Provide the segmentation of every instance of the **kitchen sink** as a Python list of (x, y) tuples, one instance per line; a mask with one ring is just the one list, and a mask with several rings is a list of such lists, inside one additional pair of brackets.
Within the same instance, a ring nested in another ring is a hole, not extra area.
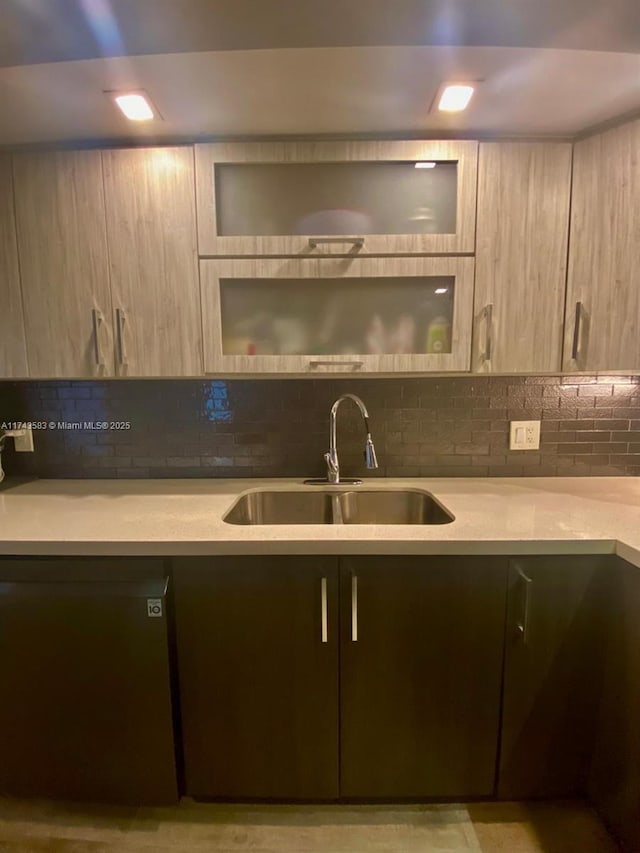
[(321, 491), (256, 490), (242, 495), (223, 518), (226, 523), (246, 525), (303, 524), (445, 524), (454, 521), (454, 516), (429, 493), (418, 489), (357, 490), (332, 487)]

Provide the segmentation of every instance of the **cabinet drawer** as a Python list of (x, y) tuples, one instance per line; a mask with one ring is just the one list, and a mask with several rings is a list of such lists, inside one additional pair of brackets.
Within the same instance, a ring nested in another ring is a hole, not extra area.
[(200, 255), (307, 255), (330, 254), (467, 253), (474, 252), (477, 143), (472, 141), (421, 141), (359, 142), (204, 144), (196, 145), (196, 177)]
[(454, 258), (351, 259), (325, 258), (321, 259), (201, 260), (201, 276), (206, 372), (297, 373), (345, 372), (350, 373), (468, 370), (470, 362), (474, 259)]

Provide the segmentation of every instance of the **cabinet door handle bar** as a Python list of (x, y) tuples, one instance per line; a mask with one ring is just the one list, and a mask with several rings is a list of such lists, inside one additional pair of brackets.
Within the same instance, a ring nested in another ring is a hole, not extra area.
[(311, 360), (308, 365), (313, 369), (323, 366), (350, 366), (357, 370), (364, 365), (364, 361), (343, 360)]
[(321, 642), (324, 644), (328, 643), (328, 611), (327, 588), (327, 578), (323, 577), (321, 580)]
[(94, 308), (92, 311), (92, 323), (94, 343), (94, 353), (95, 363), (98, 368), (103, 367), (104, 363), (102, 358), (100, 344), (100, 326), (103, 320), (102, 314), (99, 310)]
[(572, 346), (572, 360), (577, 361), (579, 353), (580, 333), (581, 323), (582, 319), (583, 305), (582, 301), (577, 301), (575, 308), (575, 318), (573, 339)]
[(516, 630), (522, 642), (526, 644), (528, 639), (529, 613), (529, 594), (532, 583), (532, 579), (525, 574), (518, 565), (516, 568), (520, 580), (523, 585), (523, 596), (520, 617), (516, 623)]
[(354, 247), (361, 248), (364, 244), (365, 237), (361, 236), (349, 236), (337, 235), (339, 236), (309, 237), (308, 241), (310, 248), (315, 248), (321, 244), (334, 244), (347, 243), (352, 244)]
[(486, 361), (490, 361), (492, 357), (493, 329), (493, 304), (489, 303), (486, 307), (485, 311), (486, 323), (486, 327), (485, 350), (482, 358)]
[(358, 579), (356, 575), (352, 575), (351, 582), (351, 638), (354, 643), (358, 641)]
[(124, 344), (124, 324), (126, 319), (124, 310), (120, 308), (116, 308), (116, 335), (118, 354), (118, 361), (121, 366), (123, 366), (127, 363)]

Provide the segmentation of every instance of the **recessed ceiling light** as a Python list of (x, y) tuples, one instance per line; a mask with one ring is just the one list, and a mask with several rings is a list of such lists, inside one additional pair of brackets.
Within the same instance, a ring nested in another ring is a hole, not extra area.
[(157, 113), (152, 106), (150, 100), (146, 94), (142, 92), (109, 92), (108, 94), (127, 119), (134, 121), (147, 121), (157, 117)]
[(448, 292), (448, 288), (436, 288), (435, 290), (435, 294), (444, 294)]
[(445, 86), (441, 94), (438, 104), (438, 110), (448, 112), (456, 112), (464, 110), (468, 105), (474, 92), (474, 86), (469, 84), (451, 84)]
[(431, 169), (436, 167), (436, 162), (430, 161), (420, 161), (415, 163), (415, 168), (422, 169)]

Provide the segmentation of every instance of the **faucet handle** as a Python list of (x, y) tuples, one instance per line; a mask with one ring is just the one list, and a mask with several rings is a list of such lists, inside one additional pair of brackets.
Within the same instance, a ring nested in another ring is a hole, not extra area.
[(329, 451), (324, 454), (324, 458), (326, 462), (328, 468), (332, 473), (337, 473), (339, 469), (338, 465), (338, 461), (334, 454)]
[(367, 435), (364, 453), (364, 456), (367, 469), (378, 469), (378, 463), (375, 448), (369, 432)]
[(324, 458), (327, 465), (327, 478), (330, 483), (337, 483), (339, 480), (339, 466), (337, 454), (329, 451), (324, 454)]

